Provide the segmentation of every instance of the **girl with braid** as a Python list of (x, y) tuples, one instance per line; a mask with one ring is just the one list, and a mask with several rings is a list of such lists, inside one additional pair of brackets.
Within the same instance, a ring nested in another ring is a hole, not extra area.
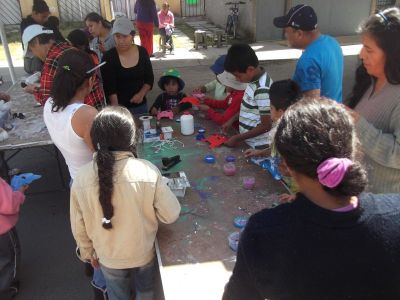
[[(178, 218), (180, 211), (180, 205), (175, 196), (164, 182), (158, 169), (148, 161), (137, 158), (135, 149), (136, 143), (136, 127), (131, 114), (125, 107), (106, 107), (95, 118), (92, 125), (90, 136), (95, 149), (94, 160), (80, 169), (73, 183), (71, 190), (71, 224), (74, 237), (80, 250), (81, 258), (90, 261), (94, 267), (101, 268), (106, 281), (108, 296), (110, 300), (116, 299), (120, 300), (131, 299), (131, 292), (136, 291), (136, 299), (153, 299), (153, 287), (155, 255), (154, 248), (154, 243), (158, 227), (158, 221), (168, 224), (173, 222)], [(130, 286), (134, 276), (135, 287)]]

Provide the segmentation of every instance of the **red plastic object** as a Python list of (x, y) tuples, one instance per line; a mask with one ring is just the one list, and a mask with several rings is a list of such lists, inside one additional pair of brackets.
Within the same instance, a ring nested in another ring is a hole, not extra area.
[(179, 103), (179, 104), (184, 103), (190, 103), (194, 106), (199, 106), (200, 104), (200, 103), (199, 99), (198, 99), (194, 97), (191, 97), (187, 96), (189, 97), (184, 97)]
[(162, 111), (157, 113), (157, 120), (160, 120), (162, 118), (170, 118), (168, 119), (172, 120), (174, 115), (172, 111), (173, 110), (169, 110), (165, 111)]
[(209, 136), (204, 140), (210, 144), (209, 147), (212, 149), (216, 147), (218, 147), (228, 140), (228, 139), (226, 136), (218, 134), (214, 134)]

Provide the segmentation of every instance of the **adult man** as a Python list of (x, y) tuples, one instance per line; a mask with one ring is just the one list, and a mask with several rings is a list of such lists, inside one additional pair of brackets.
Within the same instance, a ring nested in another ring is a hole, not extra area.
[[(67, 43), (56, 43), (54, 39), (53, 31), (40, 25), (29, 25), (25, 30), (22, 37), (25, 51), (29, 50), (44, 63), (41, 74), (40, 81), (40, 87), (29, 83), (25, 88), (26, 92), (34, 95), (36, 100), (43, 105), (47, 100), (49, 98), (52, 84), (56, 71), (58, 63), (58, 58), (66, 51), (67, 51), (73, 48)], [(100, 106), (104, 101), (103, 92), (99, 81), (96, 76), (91, 93), (85, 98), (85, 104), (93, 106)]]
[(287, 15), (275, 18), (273, 22), (276, 27), (283, 28), (289, 45), (294, 48), (301, 49), (305, 49), (297, 64), (293, 78), (300, 86), (304, 94), (308, 96), (322, 96), (342, 102), (343, 55), (340, 46), (336, 40), (330, 36), (321, 34), (317, 26), (317, 16), (312, 7), (301, 4), (290, 9)]

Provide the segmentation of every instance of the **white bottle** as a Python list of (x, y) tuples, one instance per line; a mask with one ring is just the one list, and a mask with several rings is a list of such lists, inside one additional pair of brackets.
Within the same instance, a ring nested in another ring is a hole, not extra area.
[(184, 135), (190, 135), (194, 133), (194, 119), (192, 115), (190, 114), (183, 114), (180, 119), (181, 129), (181, 133)]

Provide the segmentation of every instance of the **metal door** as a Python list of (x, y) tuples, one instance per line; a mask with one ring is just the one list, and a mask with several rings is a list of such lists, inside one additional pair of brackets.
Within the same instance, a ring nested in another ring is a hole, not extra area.
[(207, 0), (181, 0), (181, 16), (183, 17), (196, 16), (204, 16), (205, 14), (205, 1)]

